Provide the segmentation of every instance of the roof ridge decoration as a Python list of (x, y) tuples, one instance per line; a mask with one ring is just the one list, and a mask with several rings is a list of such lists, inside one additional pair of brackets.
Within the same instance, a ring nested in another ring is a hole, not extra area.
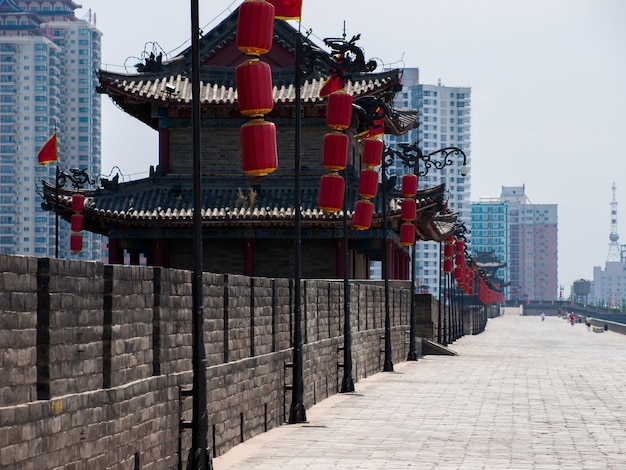
[[(199, 49), (200, 59), (203, 69), (207, 66), (208, 59), (222, 50), (235, 40), (239, 6), (216, 26), (200, 38), (200, 45)], [(191, 69), (191, 46), (169, 59), (163, 60), (162, 54), (152, 54), (141, 63), (136, 64), (137, 74), (144, 75), (153, 75), (164, 76), (176, 74), (186, 75)], [(289, 52), (295, 55), (295, 45), (296, 37), (299, 36), (302, 41), (306, 40), (305, 36), (287, 22), (280, 20), (276, 20), (274, 26), (273, 43), (279, 45)], [(321, 52), (326, 55), (330, 56), (326, 51)]]

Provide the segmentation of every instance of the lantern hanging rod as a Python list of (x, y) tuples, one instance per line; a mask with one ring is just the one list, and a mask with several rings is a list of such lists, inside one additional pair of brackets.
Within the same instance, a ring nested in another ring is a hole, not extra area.
[(60, 170), (57, 165), (56, 180), (56, 186), (59, 188), (63, 188), (67, 183), (69, 179), (74, 189), (81, 189), (87, 185), (94, 185), (96, 181), (91, 179), (87, 173), (86, 168), (76, 169), (78, 168), (71, 168), (69, 173)]
[[(423, 169), (419, 169), (416, 173), (419, 176), (426, 176), (432, 167), (438, 170), (440, 170), (454, 163), (453, 157), (462, 156), (461, 176), (466, 176), (468, 171), (466, 154), (460, 148), (454, 147), (448, 147), (440, 149), (428, 154), (423, 153), (416, 142), (412, 144), (402, 143), (397, 144), (400, 150), (386, 146), (383, 152), (383, 160), (388, 158), (392, 160), (397, 157), (402, 161), (404, 165), (411, 168), (417, 166), (421, 160), (423, 163)], [(441, 154), (441, 160), (434, 160), (433, 157)]]
[(356, 41), (360, 39), (360, 34), (357, 34), (348, 41), (341, 38), (325, 38), (323, 41), (331, 50), (330, 54), (326, 54), (319, 48), (313, 45), (307, 40), (300, 43), (300, 49), (298, 55), (300, 59), (298, 64), (299, 70), (303, 77), (309, 76), (322, 63), (329, 67), (339, 78), (344, 79), (350, 74), (369, 72), (376, 70), (377, 64), (375, 60), (370, 60), (366, 63), (363, 51), (360, 47), (356, 46)]

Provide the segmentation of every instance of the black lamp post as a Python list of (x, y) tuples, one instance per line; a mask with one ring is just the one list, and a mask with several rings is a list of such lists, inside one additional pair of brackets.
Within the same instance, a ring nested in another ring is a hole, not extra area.
[(388, 204), (387, 197), (388, 187), (387, 169), (393, 162), (395, 155), (384, 150), (381, 164), (382, 176), (382, 196), (383, 222), (382, 231), (383, 231), (381, 260), (384, 283), (385, 311), (385, 323), (384, 328), (385, 332), (384, 339), (384, 356), (383, 371), (390, 372), (394, 371), (392, 357), (391, 334), (390, 305), (389, 304), (389, 270), (388, 249), (387, 218)]
[[(405, 167), (412, 169), (414, 174), (420, 177), (426, 176), (431, 168), (439, 170), (454, 163), (455, 157), (462, 156), (462, 164), (460, 172), (463, 177), (468, 173), (466, 154), (461, 149), (454, 147), (446, 147), (425, 155), (416, 143), (412, 144), (402, 143), (398, 144), (399, 148), (385, 147), (383, 154), (383, 190), (386, 186), (386, 168), (392, 164), (393, 160), (397, 157)], [(416, 315), (414, 301), (414, 294), (416, 274), (415, 264), (416, 252), (416, 243), (412, 245), (411, 264), (411, 295), (409, 351), (407, 360), (417, 360), (417, 354), (415, 341), (416, 331)], [(386, 220), (387, 204), (386, 193), (383, 191), (383, 218), (384, 231), (383, 238), (384, 242), (383, 255), (383, 274), (385, 278), (385, 305), (386, 315), (385, 338), (385, 365), (387, 365), (387, 350), (391, 355), (390, 336), (387, 325), (389, 307), (388, 292), (388, 267), (385, 267), (386, 262), (386, 246), (387, 242), (386, 233)], [(441, 329), (441, 312), (439, 318), (439, 332)], [(441, 156), (440, 161), (432, 158), (437, 156)], [(423, 169), (419, 168), (422, 161)], [(439, 343), (442, 337), (438, 336)]]
[[(294, 285), (294, 322), (292, 398), (288, 423), (306, 422), (306, 415), (304, 401), (303, 360), (303, 346), (301, 324), (301, 190), (300, 186), (301, 174), (301, 88), (303, 79), (310, 75), (318, 68), (324, 65), (342, 79), (351, 74), (373, 71), (376, 67), (376, 61), (365, 62), (362, 50), (355, 45), (360, 35), (353, 36), (351, 40), (332, 38), (324, 38), (325, 45), (332, 49), (330, 54), (325, 54), (318, 48), (307, 41), (303, 41), (299, 31), (296, 35), (295, 80), (295, 149), (294, 164), (295, 168), (294, 237), (295, 262)], [(350, 391), (351, 369), (351, 357), (347, 362), (344, 358), (344, 382), (346, 382), (346, 391)], [(345, 328), (350, 326), (349, 318), (344, 323), (344, 342), (350, 342), (351, 336), (345, 334)], [(351, 354), (351, 346), (347, 347), (344, 343), (344, 355)], [(349, 316), (349, 302), (346, 301), (345, 308)], [(344, 221), (344, 233), (347, 233), (347, 222)], [(344, 235), (344, 253), (347, 248)], [(348, 274), (344, 271), (344, 287), (345, 278)], [(344, 289), (344, 295), (349, 294)], [(344, 215), (346, 210), (344, 201)]]
[(207, 366), (207, 360), (203, 334), (204, 310), (203, 288), (202, 203), (200, 133), (201, 126), (200, 108), (199, 37), (200, 33), (198, 0), (191, 0), (191, 32), (192, 54), (192, 160), (193, 182), (193, 241), (192, 308), (192, 333), (193, 337), (192, 352), (193, 381), (192, 388), (192, 446), (190, 454), (191, 469), (204, 470), (212, 468), (212, 464), (208, 444), (208, 424), (206, 370)]
[[(351, 318), (349, 272), (349, 259), (347, 209), (347, 189), (344, 193), (342, 225), (343, 223), (343, 268), (344, 308), (344, 333), (343, 356), (343, 377), (340, 392), (346, 393), (355, 391), (354, 381), (352, 373), (352, 367)], [(344, 173), (347, 181), (348, 172), (347, 167)]]

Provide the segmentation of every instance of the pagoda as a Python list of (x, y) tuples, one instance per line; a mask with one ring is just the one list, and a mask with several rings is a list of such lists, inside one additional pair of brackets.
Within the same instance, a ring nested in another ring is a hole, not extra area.
[[(262, 59), (271, 65), (274, 107), (265, 117), (277, 126), (278, 169), (265, 177), (245, 175), (241, 169), (239, 132), (242, 125), (249, 120), (238, 111), (234, 68), (248, 58), (235, 45), (237, 10), (200, 38), (200, 59), (202, 206), (204, 270), (219, 273), (269, 277), (292, 277), (294, 270), (294, 217), (300, 212), (294, 210), (295, 138), (295, 80), (296, 40), (309, 41), (287, 22), (276, 19), (271, 50)], [(72, 195), (78, 191), (84, 195), (84, 229), (107, 236), (109, 240), (109, 263), (123, 263), (125, 250), (136, 263), (142, 254), (150, 265), (189, 269), (193, 266), (192, 233), (192, 145), (191, 52), (191, 47), (173, 58), (152, 54), (136, 65), (136, 73), (114, 73), (99, 69), (99, 92), (108, 96), (120, 109), (158, 132), (159, 146), (158, 165), (151, 167), (147, 178), (122, 183), (117, 178), (101, 180), (98, 188), (84, 189), (55, 188), (53, 183), (43, 181), (44, 207), (69, 220), (72, 214)], [(314, 71), (305, 77), (301, 89), (301, 243), (302, 275), (306, 278), (341, 278), (344, 274), (343, 244), (344, 226), (342, 211), (330, 214), (316, 207), (320, 178), (326, 171), (322, 165), (323, 136), (329, 131), (325, 121), (328, 98), (320, 97), (320, 90), (332, 72), (321, 60)], [(358, 135), (368, 129), (366, 114), (354, 111), (351, 126), (346, 132), (350, 138), (349, 161), (345, 171), (348, 224), (349, 278), (369, 279), (369, 261), (381, 259), (383, 210), (381, 192), (387, 190), (388, 248), (391, 279), (408, 279), (410, 261), (407, 248), (401, 245), (396, 232), (401, 223), (399, 202), (401, 197), (393, 187), (379, 189), (371, 229), (355, 231), (349, 223), (359, 196), (357, 190), (363, 145)], [(389, 103), (389, 111), (384, 118), (384, 134), (400, 136), (418, 125), (416, 110), (392, 108), (393, 98), (401, 89), (402, 71), (394, 69), (368, 73), (360, 73), (347, 77), (346, 91), (354, 96), (355, 109), (368, 110), (372, 103)], [(444, 185), (417, 191), (417, 234), (421, 239), (441, 241), (454, 232), (456, 216), (438, 213), (444, 209)]]

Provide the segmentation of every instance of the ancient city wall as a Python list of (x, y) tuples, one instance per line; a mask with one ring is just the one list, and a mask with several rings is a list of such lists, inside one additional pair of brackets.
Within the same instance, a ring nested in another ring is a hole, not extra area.
[[(192, 383), (192, 304), (191, 271), (0, 255), (0, 468), (174, 469), (186, 463), (191, 433), (180, 424), (191, 419), (191, 398), (184, 396)], [(246, 439), (286, 422), (292, 394), (285, 388), (291, 384), (294, 286), (290, 279), (253, 278), (204, 273), (204, 335), (208, 365), (209, 445), (216, 456)], [(302, 280), (304, 400), (306, 408), (337, 392), (342, 381), (344, 302), (342, 281)], [(381, 283), (352, 283), (350, 288), (353, 376), (355, 381), (382, 370), (384, 343), (384, 289)], [(393, 363), (406, 360), (411, 296), (406, 282), (390, 282), (390, 308)]]

